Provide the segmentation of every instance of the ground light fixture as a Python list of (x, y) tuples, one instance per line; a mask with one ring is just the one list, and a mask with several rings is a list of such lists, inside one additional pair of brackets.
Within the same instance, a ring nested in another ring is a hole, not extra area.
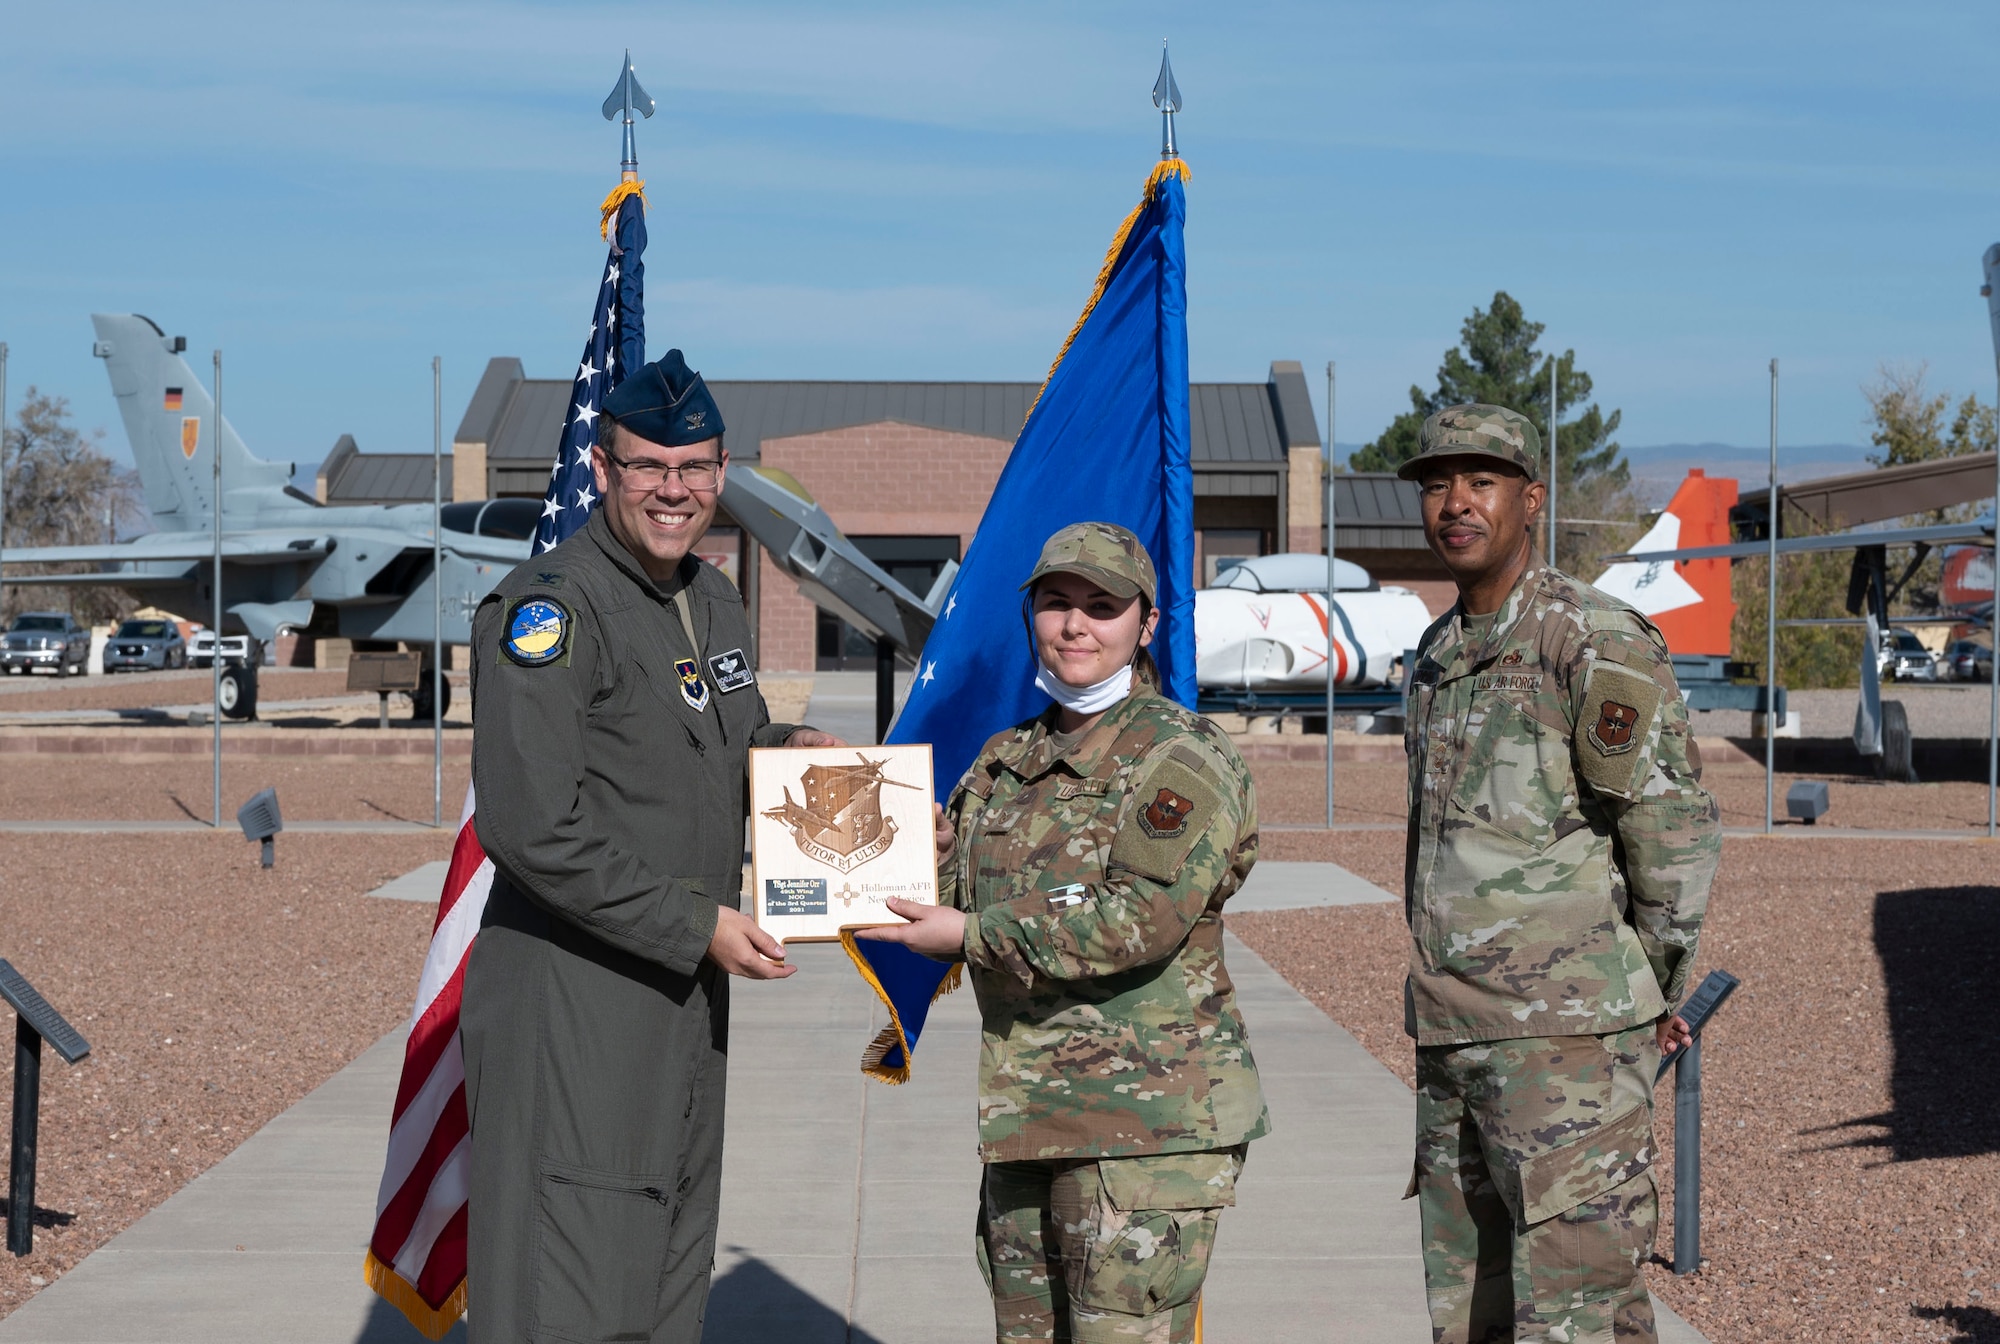
[(283, 827), (277, 796), (274, 788), (267, 787), (251, 797), (238, 811), (237, 818), (247, 840), (261, 842), (261, 868), (270, 869), (274, 866), (274, 837)]

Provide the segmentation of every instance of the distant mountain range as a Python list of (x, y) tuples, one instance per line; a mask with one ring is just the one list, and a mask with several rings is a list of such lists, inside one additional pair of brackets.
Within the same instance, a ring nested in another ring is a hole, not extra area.
[[(1683, 443), (1624, 447), (1624, 454), (1631, 464), (1635, 489), (1648, 504), (1655, 507), (1665, 504), (1691, 467), (1700, 467), (1710, 476), (1737, 478), (1744, 490), (1762, 487), (1768, 475), (1769, 447), (1747, 447), (1711, 442), (1694, 444)], [(1846, 444), (1788, 445), (1780, 443), (1778, 477), (1783, 484), (1867, 470), (1870, 446)], [(1337, 453), (1343, 462), (1363, 445), (1336, 443)]]

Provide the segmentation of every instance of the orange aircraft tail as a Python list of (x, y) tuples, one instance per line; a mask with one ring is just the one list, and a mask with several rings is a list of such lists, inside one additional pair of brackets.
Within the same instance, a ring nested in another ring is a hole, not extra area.
[[(1601, 590), (1630, 604), (1658, 625), (1672, 654), (1729, 656), (1735, 607), (1731, 590), (1730, 561), (1723, 559), (1683, 561), (1633, 561), (1614, 564), (1594, 583)], [(1629, 549), (1634, 553), (1730, 544), (1729, 512), (1738, 499), (1738, 483), (1732, 479), (1707, 477), (1702, 469), (1693, 467), (1652, 529)]]

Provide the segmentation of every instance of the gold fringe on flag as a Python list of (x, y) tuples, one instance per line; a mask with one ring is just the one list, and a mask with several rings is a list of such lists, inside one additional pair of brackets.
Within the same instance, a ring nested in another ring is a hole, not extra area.
[(442, 1307), (433, 1309), (419, 1294), (416, 1289), (390, 1266), (383, 1263), (369, 1250), (366, 1255), (363, 1278), (374, 1291), (402, 1313), (419, 1332), (432, 1341), (442, 1340), (466, 1311), (467, 1285), (463, 1279)]
[(622, 181), (605, 199), (601, 206), (601, 216), (600, 233), (602, 238), (608, 241), (609, 226), (623, 202), (631, 196), (638, 196), (645, 203), (643, 180)]
[(1030, 419), (1039, 401), (1077, 336), (1081, 331), (1107, 287), (1114, 266), (1139, 215), (1153, 203), (1160, 183), (1170, 175), (1178, 177), (1184, 183), (1191, 179), (1190, 171), (1182, 160), (1175, 158), (1158, 162), (1149, 175), (1141, 201), (1124, 219), (1111, 242), (1091, 295), (1055, 359), (1028, 412)]
[[(911, 1077), (911, 1048), (895, 1005), (864, 956), (860, 952), (852, 930), (842, 929), (840, 935), (841, 943), (860, 974), (876, 993), (889, 1013), (890, 1025), (884, 1028), (864, 1051), (860, 1069), (865, 1076), (890, 1084), (903, 1084)], [(963, 979), (963, 964), (954, 964), (932, 995), (932, 1002), (959, 988)], [(902, 1049), (903, 1063), (899, 1066), (889, 1066), (882, 1063), (890, 1051), (898, 1047)]]

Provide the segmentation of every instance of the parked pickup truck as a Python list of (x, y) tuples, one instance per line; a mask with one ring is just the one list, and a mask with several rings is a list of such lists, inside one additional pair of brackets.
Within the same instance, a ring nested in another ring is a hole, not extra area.
[(18, 615), (0, 640), (0, 664), (9, 675), (43, 668), (53, 671), (56, 676), (88, 673), (90, 658), (90, 632), (67, 613), (29, 612)]

